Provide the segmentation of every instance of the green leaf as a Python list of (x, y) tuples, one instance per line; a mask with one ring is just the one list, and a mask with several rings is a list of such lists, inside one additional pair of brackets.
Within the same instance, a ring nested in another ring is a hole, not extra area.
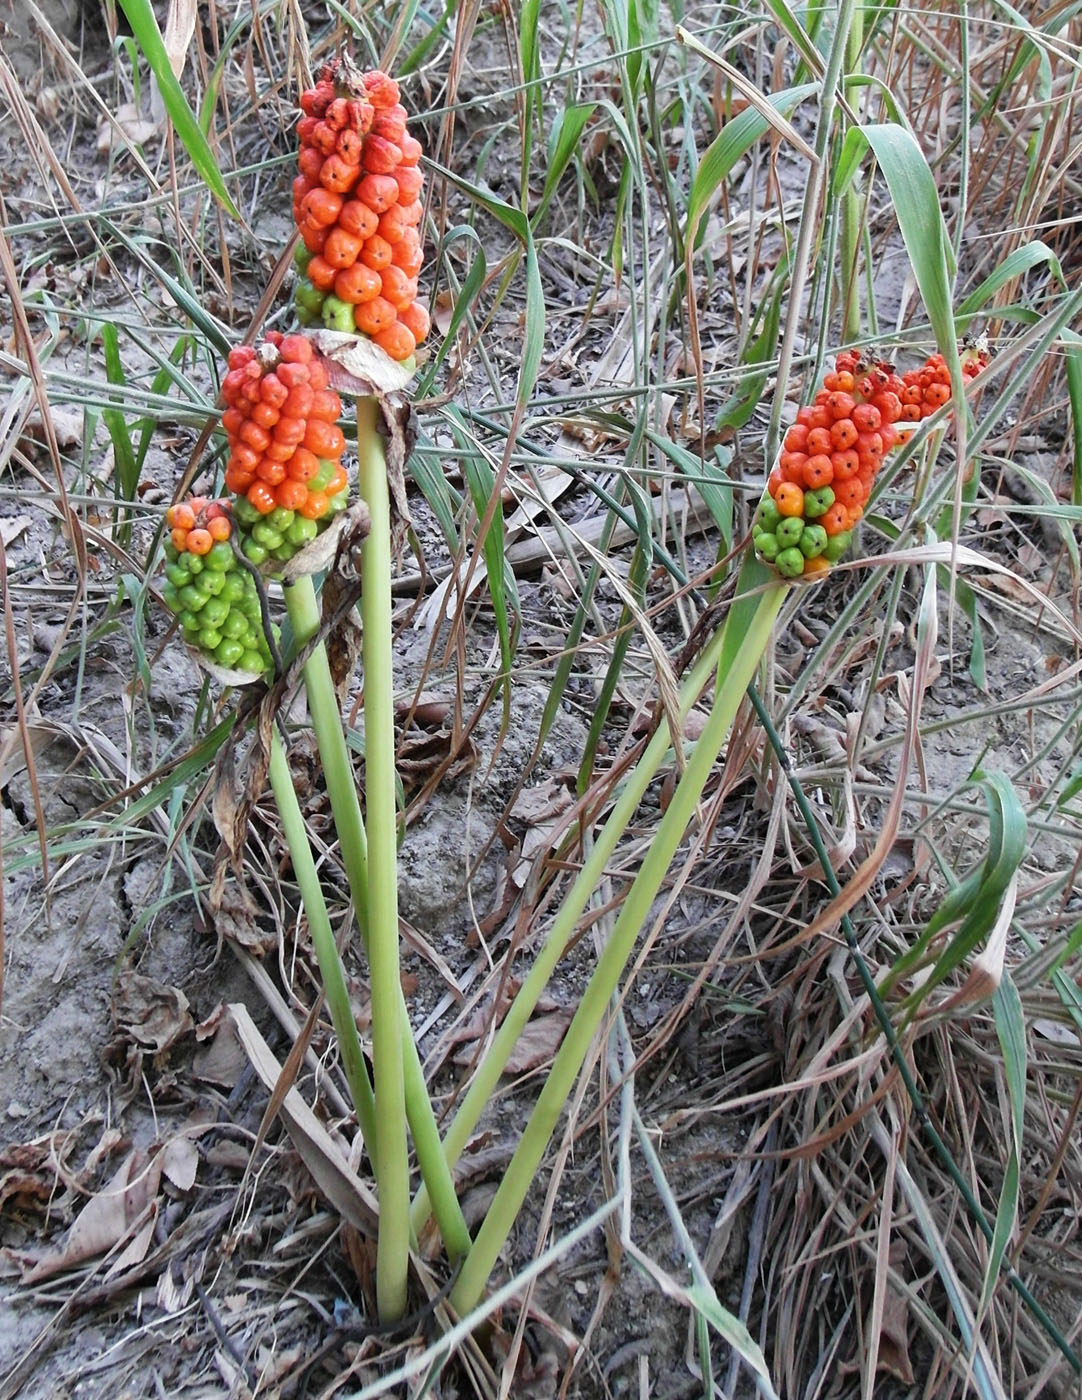
[(949, 358), (957, 359), (951, 285), (954, 274), (954, 260), (940, 206), (935, 178), (915, 137), (904, 127), (891, 124), (874, 124), (849, 130), (845, 138), (841, 159), (848, 170), (855, 171), (854, 151), (866, 144), (871, 149), (886, 182), (916, 282), (941, 351)]
[(583, 129), (597, 108), (595, 103), (568, 106), (559, 113), (549, 139), (545, 183), (541, 199), (531, 219), (532, 225), (535, 229), (543, 217), (555, 193), (561, 178), (580, 141)]
[(760, 1379), (760, 1390), (767, 1396), (776, 1398), (776, 1393), (771, 1383), (769, 1372), (763, 1353), (743, 1322), (722, 1305), (714, 1290), (697, 1283), (687, 1287), (686, 1295), (689, 1302), (707, 1321), (720, 1337), (728, 1343), (755, 1372)]
[(1058, 259), (1052, 250), (1040, 240), (1034, 240), (1015, 250), (971, 293), (958, 305), (957, 314), (959, 318), (973, 314), (986, 304), (1001, 288), (1033, 267), (1045, 262), (1061, 285), (1066, 287), (1066, 282)]
[[(715, 193), (727, 178), (735, 165), (770, 128), (766, 120), (754, 107), (749, 107), (724, 126), (704, 153), (694, 176), (688, 198), (685, 238), (689, 247), (696, 245), (700, 232), (700, 225), (713, 200)], [(787, 115), (801, 102), (817, 94), (819, 84), (809, 83), (775, 94), (768, 95), (765, 100), (781, 114)]]
[(1008, 974), (1004, 973), (994, 997), (993, 1005), (996, 1028), (1002, 1052), (1011, 1111), (1010, 1122), (1010, 1147), (997, 1207), (996, 1217), (978, 1311), (984, 1312), (998, 1281), (999, 1273), (1016, 1221), (1020, 1187), (1020, 1163), (1026, 1095), (1026, 1075), (1027, 1059), (1025, 1015), (1017, 989)]
[(229, 194), (222, 174), (206, 137), (172, 69), (150, 0), (118, 0), (156, 78), (167, 112), (180, 139), (200, 176), (233, 218), (240, 220), (241, 216)]
[[(128, 502), (133, 501), (138, 483), (139, 469), (128, 426), (123, 413), (118, 408), (108, 407), (101, 412), (110, 437), (117, 481), (122, 499)], [(123, 388), (127, 382), (120, 356), (117, 330), (112, 322), (103, 322), (101, 328), (107, 378), (111, 384)], [(125, 538), (130, 532), (130, 520), (125, 525)]]

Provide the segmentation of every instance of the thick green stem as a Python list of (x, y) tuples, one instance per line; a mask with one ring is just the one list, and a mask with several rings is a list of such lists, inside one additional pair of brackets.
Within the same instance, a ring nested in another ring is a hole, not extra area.
[(269, 775), (320, 969), (326, 1000), (339, 1045), (345, 1074), (367, 1151), (372, 1158), (376, 1139), (376, 1126), (373, 1093), (362, 1051), (341, 961), (331, 927), (317, 870), (282, 742), (275, 727), (272, 737)]
[(730, 610), (721, 647), (724, 681), (702, 735), (691, 752), (676, 791), (625, 900), (518, 1145), (453, 1290), (451, 1300), (460, 1316), (475, 1306), (533, 1180), (596, 1032), (602, 1023), (633, 949), (719, 754), (740, 701), (759, 664), (786, 591), (786, 585), (773, 582), (762, 595), (747, 631), (736, 620), (737, 609)]
[[(858, 264), (862, 237), (861, 216), (861, 203), (863, 197), (854, 180), (843, 194), (841, 240), (841, 266), (843, 305), (843, 342), (852, 343), (861, 336), (861, 315)], [(846, 37), (846, 63), (847, 75), (844, 85), (845, 96), (854, 108), (859, 108), (863, 86), (852, 78), (860, 64), (864, 33), (862, 4), (857, 4), (853, 9), (852, 21)]]
[(369, 867), (367, 931), (371, 986), (372, 1041), (377, 1127), (375, 1169), (380, 1215), (377, 1255), (377, 1303), (381, 1321), (398, 1320), (406, 1309), (409, 1237), (409, 1185), (400, 1004), (401, 997), (397, 889), (397, 832), (391, 592), (392, 567), (390, 502), (385, 455), (378, 429), (379, 403), (373, 398), (357, 399), (359, 487), (371, 515), (371, 530), (363, 545), (361, 562), (364, 684), (366, 803)]
[[(343, 861), (359, 926), (367, 948), (368, 890), (368, 857), (366, 836), (352, 765), (342, 726), (341, 714), (324, 646), (316, 648), (304, 667), (305, 686)], [(470, 1238), (454, 1188), (452, 1175), (444, 1155), (418, 1052), (412, 1036), (406, 1004), (399, 985), (399, 997), (406, 1110), (422, 1177), (432, 1198), (434, 1214), (450, 1257), (455, 1260), (469, 1251)], [(305, 575), (285, 590), (286, 604), (298, 648), (318, 632), (321, 619), (319, 603), (311, 578)]]

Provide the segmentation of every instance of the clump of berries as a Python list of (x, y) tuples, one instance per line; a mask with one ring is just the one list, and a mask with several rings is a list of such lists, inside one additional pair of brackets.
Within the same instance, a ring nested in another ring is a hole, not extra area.
[[(766, 493), (756, 512), (752, 538), (758, 556), (787, 578), (815, 575), (829, 568), (846, 551), (886, 454), (908, 438), (915, 424), (946, 404), (951, 397), (950, 374), (943, 355), (933, 353), (923, 366), (900, 376), (889, 362), (864, 360), (855, 350), (840, 353), (811, 404), (799, 409), (795, 423), (787, 431), (777, 465), (768, 480)], [(975, 346), (962, 349), (963, 377), (971, 379), (990, 362), (986, 348)]]
[(195, 497), (171, 506), (165, 518), (170, 531), (166, 546), (166, 579), (162, 592), (165, 603), (178, 620), (186, 641), (222, 669), (259, 676), (271, 668), (271, 655), (263, 627), (259, 597), (254, 579), (234, 553), (232, 541), (236, 528), (229, 501)]
[(768, 492), (757, 512), (752, 536), (758, 555), (786, 578), (822, 572), (844, 554), (870, 493), (871, 486), (887, 452), (900, 441), (895, 425), (902, 416), (901, 379), (887, 362), (867, 363), (854, 351), (842, 352), (811, 405), (800, 408), (795, 423), (787, 431), (779, 461), (768, 481)]
[(320, 322), (329, 329), (368, 336), (395, 361), (408, 360), (429, 332), (429, 315), (417, 297), (417, 279), (423, 260), (419, 227), (422, 217), (421, 144), (407, 132), (407, 110), (400, 104), (398, 84), (381, 70), (361, 73), (346, 57), (325, 66), (315, 87), (301, 94), (299, 173), (293, 184), (293, 213), (304, 243), (296, 252), (301, 278), (296, 294), (297, 316), (305, 326)]
[[(903, 385), (901, 392), (903, 425), (914, 425), (933, 414), (949, 402), (951, 395), (950, 370), (944, 357), (937, 352), (929, 357), (921, 367), (906, 372), (902, 377)], [(991, 356), (985, 345), (978, 343), (962, 347), (960, 358), (963, 378), (967, 383), (989, 364)], [(916, 429), (911, 426), (903, 426), (900, 430), (900, 439), (905, 442)]]
[(261, 565), (269, 558), (284, 563), (318, 535), (322, 523), (342, 510), (348, 501), (348, 477), (341, 460), (346, 441), (337, 423), (343, 408), (338, 394), (329, 387), (327, 371), (306, 336), (271, 331), (261, 346), (239, 346), (230, 352), (222, 390), (227, 406), (222, 417), (230, 452), (225, 475), (225, 486), (237, 495), (236, 519), (246, 531), (242, 547), (249, 560)]

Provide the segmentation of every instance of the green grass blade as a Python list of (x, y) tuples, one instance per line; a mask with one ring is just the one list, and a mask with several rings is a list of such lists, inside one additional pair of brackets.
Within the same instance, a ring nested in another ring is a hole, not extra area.
[(240, 221), (241, 215), (229, 194), (219, 166), (196, 116), (190, 106), (170, 63), (150, 0), (118, 0), (156, 78), (167, 112), (179, 137), (200, 176), (232, 217)]
[[(139, 467), (125, 415), (118, 408), (104, 408), (102, 414), (112, 445), (115, 475), (121, 498), (129, 504), (134, 501), (139, 477)], [(123, 389), (127, 382), (119, 351), (119, 340), (115, 324), (103, 321), (101, 330), (107, 378), (111, 384)], [(126, 546), (131, 534), (130, 513), (125, 510), (118, 534), (119, 543)]]
[(864, 144), (871, 149), (886, 182), (913, 273), (941, 352), (957, 359), (951, 283), (954, 273), (954, 261), (941, 210), (935, 179), (916, 139), (904, 127), (890, 124), (875, 124), (849, 130), (843, 143), (842, 162), (848, 171), (855, 171), (857, 155)]
[(1067, 286), (1059, 260), (1051, 249), (1040, 240), (1034, 240), (1015, 250), (957, 306), (957, 314), (959, 318), (972, 315), (981, 309), (1002, 287), (1036, 266), (1045, 262), (1061, 286)]
[(1072, 453), (1073, 451), (1071, 497), (1072, 505), (1082, 505), (1082, 347), (1067, 345), (1066, 368), (1068, 393), (1071, 409)]
[(998, 1280), (1000, 1270), (1016, 1221), (1020, 1187), (1020, 1164), (1026, 1098), (1027, 1040), (1025, 1016), (1018, 990), (1005, 972), (995, 993), (993, 1005), (996, 1028), (1002, 1052), (1010, 1105), (1010, 1147), (998, 1204), (978, 1311), (978, 1315), (984, 1311)]
[(595, 103), (568, 106), (560, 111), (549, 138), (545, 182), (541, 199), (531, 219), (531, 224), (536, 229), (548, 208), (570, 159), (578, 147), (584, 128), (596, 109)]

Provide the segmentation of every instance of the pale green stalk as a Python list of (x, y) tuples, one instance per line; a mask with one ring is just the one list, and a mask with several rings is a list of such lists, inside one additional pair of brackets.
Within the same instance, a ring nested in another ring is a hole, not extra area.
[(532, 1183), (594, 1037), (602, 1023), (638, 937), (703, 792), (741, 700), (758, 667), (788, 587), (776, 581), (762, 594), (746, 632), (737, 608), (731, 610), (723, 630), (722, 657), (723, 682), (701, 736), (689, 754), (683, 774), (641, 866), (627, 894), (608, 941), (587, 986), (526, 1127), (451, 1294), (451, 1302), (460, 1315), (475, 1306)]
[(381, 1322), (398, 1320), (406, 1310), (410, 1207), (400, 1003), (401, 999), (397, 889), (397, 831), (391, 592), (392, 567), (390, 501), (385, 455), (378, 429), (379, 406), (374, 396), (356, 400), (360, 494), (371, 514), (371, 531), (363, 543), (361, 561), (365, 728), (366, 812), (370, 877), (367, 920), (377, 1132), (375, 1170), (380, 1213), (376, 1271), (377, 1305)]
[[(842, 292), (844, 301), (842, 338), (844, 343), (852, 343), (861, 336), (860, 282), (858, 275), (858, 262), (862, 239), (861, 216), (861, 195), (854, 180), (846, 190), (842, 198), (841, 257)], [(864, 33), (863, 5), (859, 3), (854, 6), (852, 21), (846, 38), (846, 66), (848, 73), (843, 89), (851, 107), (858, 112), (863, 86), (851, 79), (860, 62)]]
[[(367, 946), (368, 908), (368, 863), (367, 840), (351, 761), (342, 726), (341, 714), (324, 645), (318, 645), (306, 663), (304, 674), (309, 710), (318, 745), (342, 857), (360, 930)], [(399, 983), (399, 999), (406, 1110), (422, 1177), (432, 1198), (434, 1214), (450, 1257), (457, 1260), (470, 1248), (470, 1238), (444, 1154), (421, 1063), (411, 1031), (408, 1013)], [(317, 633), (321, 619), (320, 606), (311, 578), (305, 575), (285, 589), (285, 599), (297, 647), (301, 646)]]
[(372, 1158), (376, 1135), (373, 1093), (362, 1051), (341, 960), (331, 927), (320, 881), (281, 738), (276, 727), (272, 733), (269, 775), (318, 962), (326, 1000), (338, 1041), (343, 1067), (367, 1152)]

